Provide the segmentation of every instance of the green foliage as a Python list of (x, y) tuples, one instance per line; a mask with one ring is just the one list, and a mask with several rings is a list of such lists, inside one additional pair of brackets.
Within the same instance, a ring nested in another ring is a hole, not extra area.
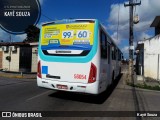
[(160, 91), (160, 86), (156, 85), (157, 86), (152, 86), (145, 84), (147, 83), (139, 84), (135, 84), (127, 82), (127, 85), (134, 87), (145, 89), (154, 90)]
[(34, 25), (29, 25), (27, 29), (26, 28), (25, 33), (27, 34), (27, 38), (23, 41), (27, 42), (25, 41), (30, 42), (38, 42), (39, 41), (39, 37), (40, 29)]

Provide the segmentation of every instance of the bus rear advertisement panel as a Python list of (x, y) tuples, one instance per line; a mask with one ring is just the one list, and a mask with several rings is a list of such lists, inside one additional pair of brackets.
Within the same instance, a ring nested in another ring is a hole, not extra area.
[[(71, 24), (60, 24), (44, 26), (42, 27), (42, 31), (41, 48), (42, 50), (58, 50), (65, 49), (63, 48), (70, 50), (91, 50), (93, 43), (94, 25), (94, 23), (73, 23)], [(53, 51), (55, 52), (57, 51)]]

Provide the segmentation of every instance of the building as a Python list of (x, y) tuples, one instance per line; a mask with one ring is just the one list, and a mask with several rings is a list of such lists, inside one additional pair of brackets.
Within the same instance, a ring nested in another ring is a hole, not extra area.
[(7, 71), (22, 72), (37, 72), (37, 56), (38, 46), (38, 42), (31, 43), (21, 42), (15, 42), (13, 43), (0, 43), (0, 48), (1, 46), (0, 53), (0, 68), (4, 69), (3, 70), (3, 71)]
[(159, 34), (160, 34), (160, 16), (156, 16), (154, 20), (151, 25), (151, 27), (154, 27), (155, 29), (155, 36)]
[(155, 36), (151, 38), (143, 40), (144, 41), (140, 41), (137, 43), (136, 54), (137, 54), (136, 61), (136, 73), (145, 77), (146, 78), (148, 78), (156, 80), (160, 80), (160, 16), (157, 16), (154, 20), (152, 24), (151, 23), (151, 27), (155, 27)]

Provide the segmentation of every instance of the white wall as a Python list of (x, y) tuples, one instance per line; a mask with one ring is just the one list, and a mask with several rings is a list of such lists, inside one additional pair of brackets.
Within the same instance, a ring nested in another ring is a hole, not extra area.
[[(160, 80), (160, 68), (159, 69), (159, 73), (156, 72), (158, 72), (158, 54), (160, 54), (160, 35), (157, 36), (149, 40), (146, 40), (144, 43), (144, 76), (147, 77), (154, 79), (157, 79), (157, 74), (159, 77)], [(159, 65), (160, 63), (160, 57), (159, 59)], [(160, 67), (160, 64), (159, 66)]]
[(38, 52), (37, 48), (39, 48), (37, 46), (33, 46), (32, 49), (32, 59), (31, 68), (31, 72), (37, 72), (37, 61), (38, 57), (37, 52)]
[(12, 52), (11, 50), (11, 61), (10, 62), (7, 60), (6, 59), (7, 56), (9, 56), (9, 50), (8, 52), (4, 52), (3, 50), (3, 61), (2, 65), (4, 70), (11, 71), (19, 71), (19, 51), (20, 51), (19, 47), (18, 47), (16, 52)]

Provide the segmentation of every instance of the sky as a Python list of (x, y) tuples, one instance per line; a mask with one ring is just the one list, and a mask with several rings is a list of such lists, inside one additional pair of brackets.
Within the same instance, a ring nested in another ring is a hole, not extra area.
[[(77, 19), (89, 19), (98, 19), (105, 27), (107, 32), (108, 32), (115, 42), (119, 47), (123, 53), (125, 58), (128, 58), (128, 50), (129, 28), (129, 7), (124, 7), (124, 3), (128, 3), (128, 0), (39, 0), (41, 5), (41, 10), (42, 12), (40, 20), (37, 26), (40, 27), (42, 23), (57, 20), (72, 18)], [(160, 9), (160, 0), (141, 0), (141, 4), (140, 6), (136, 6), (136, 8), (134, 8), (134, 15), (139, 15), (140, 22), (139, 23), (134, 25), (134, 46), (136, 46), (137, 41), (146, 39), (154, 36), (154, 28), (151, 28), (150, 26), (155, 17), (155, 16), (160, 15), (159, 13)], [(26, 36), (25, 34), (21, 35), (12, 35), (12, 38), (13, 42), (19, 42), (24, 40)], [(9, 34), (4, 31), (0, 29), (0, 40), (8, 41), (9, 39)], [(140, 0), (134, 0), (135, 2), (139, 2)]]

